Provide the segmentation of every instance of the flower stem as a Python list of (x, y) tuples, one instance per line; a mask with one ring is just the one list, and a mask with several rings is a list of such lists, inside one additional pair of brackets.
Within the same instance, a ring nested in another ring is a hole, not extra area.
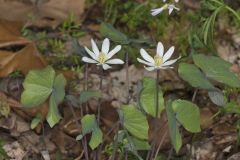
[(160, 72), (158, 69), (156, 72), (156, 117), (157, 119), (159, 115), (158, 111), (159, 113), (159, 95), (158, 97), (159, 90), (158, 92), (159, 88), (159, 76)]
[[(100, 126), (100, 119), (101, 113), (100, 115), (101, 109), (101, 98), (98, 99), (97, 114), (97, 124), (99, 128)], [(99, 90), (102, 91), (103, 74), (103, 69), (100, 65), (99, 70), (99, 75), (100, 81), (99, 86)], [(95, 153), (95, 159), (97, 160), (101, 159), (101, 146), (98, 146)]]
[(126, 78), (127, 92), (127, 104), (128, 104), (130, 100), (129, 87), (129, 69), (128, 71), (129, 63), (129, 55), (127, 51), (125, 54), (125, 62), (126, 74)]
[[(103, 69), (101, 66), (99, 69), (99, 75), (100, 81), (99, 86), (99, 90), (102, 91), (102, 87), (103, 77)], [(101, 114), (100, 116), (101, 106), (101, 98), (99, 98), (99, 102), (97, 108), (97, 118), (98, 126), (100, 123), (100, 118)]]
[(119, 123), (117, 123), (116, 137), (115, 138), (113, 146), (114, 144), (113, 149), (113, 151), (111, 160), (115, 160), (115, 156), (117, 151), (118, 145), (118, 133), (119, 127)]
[[(85, 64), (84, 79), (84, 83), (83, 87), (84, 91), (88, 89), (88, 63)], [(84, 150), (84, 155), (86, 160), (89, 160), (89, 158), (87, 144), (87, 140), (85, 136), (84, 136), (82, 141), (82, 145)], [(86, 104), (82, 104), (79, 106), (80, 110), (80, 116), (83, 117), (83, 107), (86, 108), (86, 112), (88, 113), (88, 108)], [(80, 128), (80, 124), (78, 124), (78, 122), (76, 118), (75, 119), (78, 127), (79, 126)]]

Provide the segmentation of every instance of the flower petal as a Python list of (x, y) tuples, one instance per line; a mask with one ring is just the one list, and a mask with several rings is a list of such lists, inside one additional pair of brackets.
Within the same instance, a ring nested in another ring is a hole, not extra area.
[(170, 48), (164, 55), (163, 58), (163, 63), (165, 63), (172, 55), (174, 51), (175, 47), (173, 46), (171, 47)]
[(110, 64), (125, 64), (123, 63), (125, 62), (120, 59), (113, 59), (109, 60), (105, 63)]
[(110, 42), (108, 38), (105, 38), (102, 45), (102, 50), (101, 51), (106, 54), (109, 52), (110, 44)]
[(168, 66), (173, 64), (182, 57), (179, 57), (179, 58), (167, 61), (161, 65), (163, 67)]
[(82, 61), (83, 61), (87, 63), (99, 63), (94, 60), (87, 57), (82, 57)]
[(145, 69), (149, 71), (151, 71), (155, 70), (155, 67), (146, 67), (144, 66)]
[(84, 47), (87, 53), (95, 60), (97, 60), (97, 58), (95, 54), (86, 47)]
[(91, 38), (92, 49), (96, 56), (98, 57), (99, 53), (99, 50), (94, 40), (92, 39)]
[(164, 47), (162, 43), (160, 42), (158, 42), (157, 49), (157, 51), (156, 51), (158, 55), (162, 58), (164, 53)]
[(152, 63), (147, 62), (139, 58), (136, 59), (139, 61), (139, 62), (152, 67), (155, 65)]
[(111, 58), (113, 56), (118, 52), (121, 50), (121, 45), (119, 45), (117, 46), (107, 54), (107, 60)]
[(103, 64), (102, 66), (104, 70), (106, 70), (112, 68), (112, 67), (107, 64)]
[(170, 7), (168, 8), (169, 10), (169, 16), (171, 14), (174, 9), (175, 8)]
[(165, 69), (174, 68), (172, 67), (168, 67), (170, 66), (166, 67), (161, 67), (161, 66), (157, 68), (161, 69)]
[(143, 59), (151, 63), (154, 63), (154, 59), (143, 49), (140, 49), (140, 53)]
[(155, 16), (161, 13), (165, 8), (163, 7), (159, 8), (150, 10), (153, 12), (151, 13), (153, 17), (154, 16)]
[(178, 1), (180, 0), (175, 0), (176, 3), (180, 2)]

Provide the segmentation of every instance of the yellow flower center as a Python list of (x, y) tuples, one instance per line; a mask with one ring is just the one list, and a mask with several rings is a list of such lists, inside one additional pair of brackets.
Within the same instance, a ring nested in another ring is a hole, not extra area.
[(98, 60), (100, 64), (104, 64), (107, 59), (106, 55), (104, 53), (100, 52), (98, 58)]
[(163, 62), (162, 58), (158, 55), (157, 54), (154, 58), (154, 61), (156, 66), (160, 66)]

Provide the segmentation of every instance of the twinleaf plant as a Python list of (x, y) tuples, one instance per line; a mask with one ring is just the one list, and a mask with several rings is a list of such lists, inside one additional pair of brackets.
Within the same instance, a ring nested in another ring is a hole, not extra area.
[(212, 84), (211, 80), (214, 80), (233, 88), (239, 88), (240, 86), (240, 81), (236, 75), (232, 72), (230, 70), (231, 64), (225, 61), (218, 57), (196, 54), (197, 55), (193, 55), (193, 58), (194, 64), (180, 63), (179, 67), (178, 72), (181, 78), (186, 81), (193, 87), (197, 89), (203, 89), (208, 90), (208, 94), (213, 103), (214, 103), (219, 106), (224, 106), (225, 104), (225, 98), (222, 92)]
[[(66, 80), (62, 74), (56, 75), (55, 71), (54, 70), (51, 66), (49, 66), (44, 69), (38, 70), (33, 70), (29, 72), (25, 79), (23, 83), (23, 86), (24, 90), (21, 96), (21, 102), (24, 107), (29, 108), (34, 108), (39, 107), (45, 102), (48, 100), (49, 107), (48, 112), (46, 119), (50, 126), (52, 127), (56, 124), (58, 123), (61, 118), (61, 116), (58, 109), (58, 105), (63, 101), (65, 94), (65, 90)], [(32, 125), (32, 128), (36, 127), (36, 123), (39, 122), (39, 117), (36, 117), (33, 121), (31, 127)]]
[(103, 134), (97, 123), (95, 115), (92, 115), (88, 114), (84, 116), (81, 120), (82, 130), (82, 134), (78, 135), (76, 138), (76, 140), (80, 140), (87, 134), (91, 133), (91, 138), (89, 142), (89, 145), (93, 150), (102, 142)]

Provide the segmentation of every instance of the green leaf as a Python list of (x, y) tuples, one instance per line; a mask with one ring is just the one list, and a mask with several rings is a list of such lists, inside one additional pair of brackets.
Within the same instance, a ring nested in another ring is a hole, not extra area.
[(140, 139), (148, 139), (148, 131), (149, 127), (147, 119), (145, 115), (138, 110), (132, 105), (125, 105), (121, 107), (122, 114), (123, 118), (123, 126), (133, 135)]
[(213, 91), (208, 91), (208, 94), (210, 98), (213, 103), (219, 106), (224, 106), (225, 104), (225, 98), (221, 90), (211, 90)]
[(195, 66), (196, 65), (184, 63), (180, 63), (179, 66), (178, 72), (181, 78), (186, 81), (192, 86), (197, 88), (208, 89), (215, 89), (214, 87), (208, 80), (205, 76), (200, 70), (200, 69)]
[(127, 36), (124, 34), (115, 29), (111, 24), (102, 22), (100, 28), (100, 32), (103, 36), (108, 38), (117, 43), (119, 43), (123, 45), (124, 44), (129, 44), (129, 40)]
[(240, 81), (236, 75), (232, 72), (230, 70), (231, 64), (225, 61), (220, 58), (212, 56), (209, 56), (197, 54), (192, 56), (195, 64), (205, 72), (207, 76), (208, 77), (232, 87), (240, 87)]
[(47, 100), (52, 91), (53, 81), (54, 83), (55, 72), (52, 67), (50, 67), (50, 66), (46, 68), (41, 70), (34, 70), (30, 71), (26, 77), (26, 78), (23, 83), (24, 90), (21, 96), (21, 103), (26, 107), (34, 107), (38, 106)]
[(52, 93), (56, 102), (57, 105), (61, 103), (64, 98), (65, 94), (65, 89), (66, 81), (65, 77), (61, 74), (60, 74), (57, 76), (56, 77), (54, 81), (53, 87), (53, 91)]
[(33, 129), (37, 127), (37, 126), (41, 121), (41, 115), (39, 112), (32, 121), (31, 124), (31, 129)]
[(166, 109), (167, 113), (168, 125), (170, 134), (171, 142), (176, 152), (178, 153), (182, 145), (182, 139), (181, 135), (179, 131), (179, 125), (175, 116), (175, 112), (174, 114), (170, 100), (168, 103), (167, 101), (167, 107)]
[[(140, 94), (140, 102), (141, 106), (144, 110), (147, 113), (155, 117), (156, 115), (156, 83), (154, 79), (148, 78), (144, 78), (143, 81), (143, 88)], [(158, 108), (159, 116), (164, 108), (164, 103), (163, 92), (159, 89), (158, 95), (158, 99), (159, 103)]]
[(89, 144), (92, 150), (94, 150), (98, 145), (102, 143), (103, 135), (103, 134), (100, 128), (96, 127), (98, 128), (94, 128), (96, 129), (92, 132), (92, 134)]
[(88, 114), (84, 116), (81, 120), (82, 130), (82, 134), (78, 135), (76, 139), (79, 140), (81, 140), (83, 136), (84, 136), (89, 133), (92, 133), (91, 140), (90, 138), (89, 144), (92, 149), (94, 149), (102, 142), (103, 134), (100, 128), (98, 127), (95, 115), (92, 115)]
[(59, 111), (58, 112), (58, 107), (56, 103), (55, 97), (52, 95), (51, 94), (49, 104), (49, 108), (48, 113), (46, 118), (48, 123), (49, 123), (49, 124), (51, 128), (60, 121), (61, 117)]
[(96, 118), (95, 115), (92, 115), (88, 114), (84, 116), (81, 120), (82, 128), (82, 132), (83, 136), (86, 134), (91, 133), (97, 126)]
[(93, 98), (100, 98), (102, 95), (101, 91), (97, 90), (93, 91), (87, 90), (89, 91), (82, 91), (80, 95), (79, 101), (81, 102), (79, 103), (84, 103), (88, 101)]
[(195, 133), (200, 132), (200, 113), (199, 109), (196, 105), (189, 101), (183, 100), (176, 100), (172, 102), (172, 107), (177, 119), (184, 128), (190, 132), (191, 132)]
[(132, 137), (132, 140), (137, 151), (138, 150), (150, 150), (151, 148), (151, 147), (148, 142), (149, 141), (139, 139), (134, 137)]

